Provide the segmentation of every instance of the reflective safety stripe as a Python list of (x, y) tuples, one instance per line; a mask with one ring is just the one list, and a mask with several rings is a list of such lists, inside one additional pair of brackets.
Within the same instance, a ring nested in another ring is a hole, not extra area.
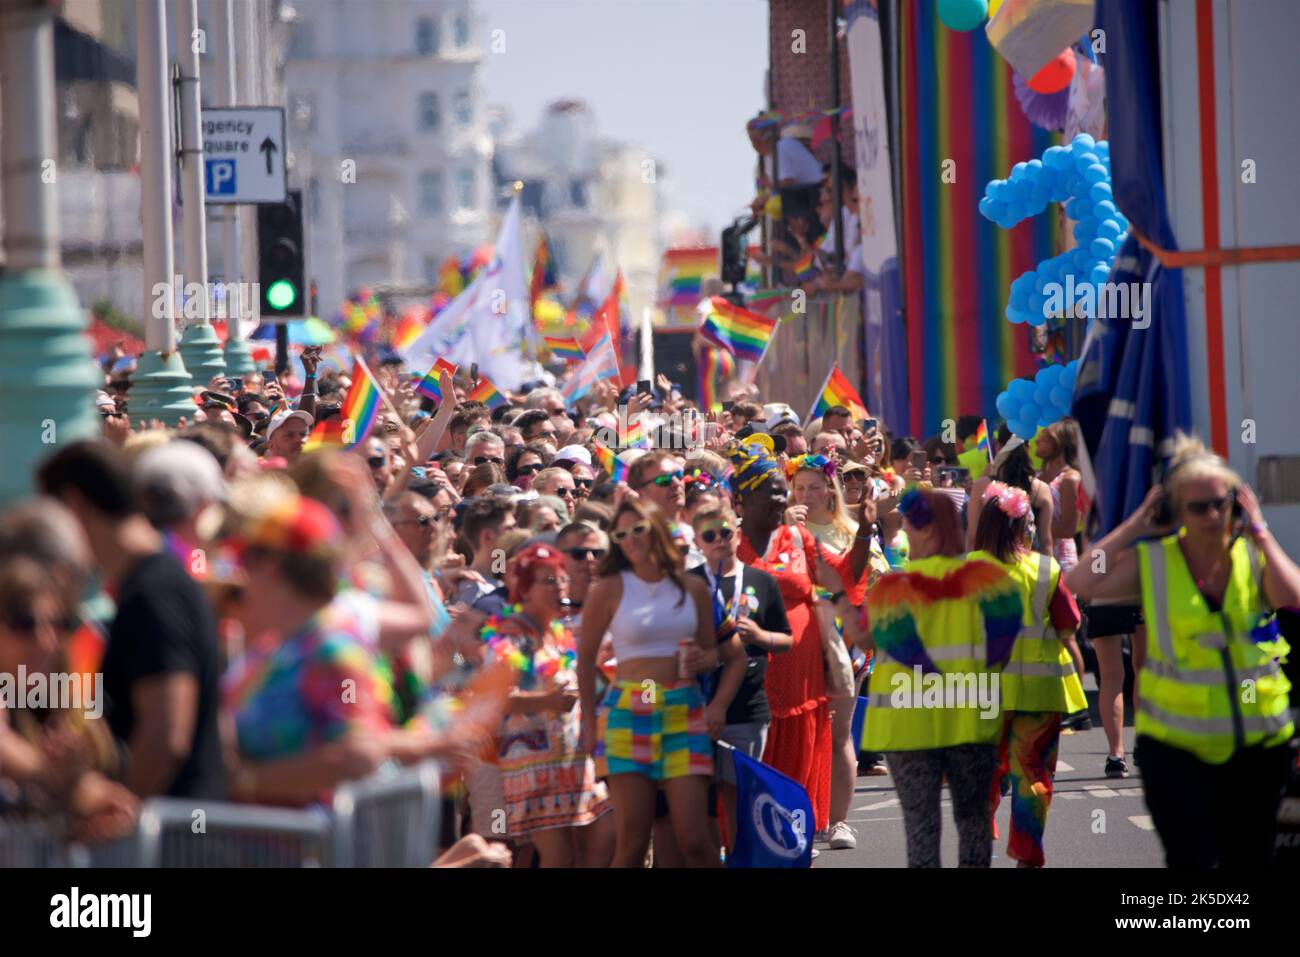
[[(1140, 704), (1141, 709), (1146, 712), (1151, 719), (1175, 729), (1194, 734), (1202, 734), (1233, 735), (1235, 730), (1233, 717), (1213, 718), (1193, 717), (1173, 714), (1144, 697)], [(1251, 716), (1244, 719), (1244, 732), (1249, 733), (1276, 734), (1285, 729), (1291, 722), (1289, 711), (1275, 716)]]
[(868, 708), (892, 708), (892, 694), (886, 693), (876, 693), (867, 695)]
[(1017, 665), (1016, 674), (1020, 676), (1051, 678), (1067, 678), (1076, 674), (1074, 663), (1063, 664), (1048, 662), (1022, 662)]
[[(1144, 549), (1148, 557), (1151, 580), (1151, 592), (1157, 603), (1167, 600), (1168, 595), (1165, 554), (1165, 550), (1161, 542), (1157, 541)], [(1172, 636), (1167, 617), (1157, 613), (1155, 622), (1147, 622), (1148, 626), (1156, 629), (1158, 645), (1164, 660), (1171, 662), (1176, 660), (1173, 648)]]
[[(1223, 685), (1225, 681), (1225, 673), (1219, 669), (1181, 669), (1166, 662), (1147, 659), (1142, 670), (1151, 672), (1155, 676), (1169, 679), (1192, 685), (1199, 685), (1215, 687)], [(1239, 680), (1257, 680), (1261, 678), (1276, 676), (1280, 669), (1275, 660), (1257, 667), (1239, 670), (1236, 675)]]
[(1203, 632), (1195, 635), (1193, 639), (1197, 644), (1206, 649), (1219, 651), (1225, 649), (1228, 644), (1227, 636), (1222, 632)]

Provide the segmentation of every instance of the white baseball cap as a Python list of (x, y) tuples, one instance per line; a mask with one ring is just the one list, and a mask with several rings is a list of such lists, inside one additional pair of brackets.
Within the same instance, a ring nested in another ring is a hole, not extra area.
[(292, 419), (297, 418), (305, 422), (309, 430), (314, 424), (314, 417), (302, 410), (292, 410), (274, 415), (267, 428), (266, 437), (269, 441), (277, 429)]
[(770, 432), (774, 428), (784, 422), (792, 422), (799, 425), (799, 419), (792, 407), (785, 403), (768, 403), (763, 408), (763, 412), (766, 430)]
[(569, 445), (562, 448), (556, 453), (552, 464), (557, 464), (563, 461), (569, 461), (581, 463), (589, 467), (593, 464), (590, 453), (585, 447), (578, 445)]

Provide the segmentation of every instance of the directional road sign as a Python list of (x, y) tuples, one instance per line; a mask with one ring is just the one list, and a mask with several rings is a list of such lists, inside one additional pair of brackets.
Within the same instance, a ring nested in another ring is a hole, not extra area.
[(287, 181), (285, 166), (285, 115), (282, 107), (203, 108), (202, 115), (204, 144), (206, 203), (248, 204), (281, 203), (285, 201)]

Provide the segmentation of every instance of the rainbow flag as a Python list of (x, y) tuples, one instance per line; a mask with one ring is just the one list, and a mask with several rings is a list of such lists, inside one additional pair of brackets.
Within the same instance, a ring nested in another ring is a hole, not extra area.
[(457, 366), (440, 357), (428, 372), (417, 380), (415, 386), (415, 391), (421, 395), (441, 403), (444, 397), (444, 386), (450, 388), (452, 378), (457, 370)]
[(592, 439), (598, 464), (603, 468), (610, 477), (610, 481), (617, 483), (625, 480), (628, 470), (628, 466), (616, 456), (614, 452), (598, 440)]
[(393, 331), (391, 339), (391, 346), (399, 352), (404, 351), (417, 339), (424, 329), (424, 324), (420, 319), (417, 310), (410, 310), (401, 317)]
[(700, 303), (700, 311), (704, 318), (700, 331), (704, 338), (734, 355), (737, 359), (757, 362), (761, 360), (772, 338), (779, 320), (736, 306), (723, 298), (715, 296)]
[(464, 290), (466, 284), (458, 261), (455, 256), (450, 256), (439, 266), (439, 290), (453, 299)]
[(817, 265), (815, 255), (815, 248), (810, 248), (806, 254), (795, 261), (792, 267), (792, 271), (799, 282), (805, 282), (815, 277), (820, 271)]
[(722, 411), (719, 390), (723, 382), (734, 373), (735, 361), (730, 352), (706, 346), (702, 351), (698, 365), (699, 387), (698, 392), (701, 408), (705, 411)]
[(556, 287), (558, 283), (547, 237), (543, 231), (539, 239), (535, 255), (530, 284), (530, 304), (535, 305), (544, 290)]
[(806, 420), (811, 421), (825, 414), (827, 410), (835, 406), (845, 406), (852, 412), (854, 420), (859, 422), (869, 417), (869, 412), (858, 394), (840, 369), (835, 365), (832, 369), (819, 395)]
[(584, 359), (586, 354), (582, 349), (577, 339), (570, 337), (565, 338), (548, 336), (544, 336), (543, 340), (547, 348), (555, 358), (567, 361), (580, 361)]
[(641, 448), (648, 449), (652, 448), (653, 443), (650, 436), (646, 434), (639, 417), (635, 422), (629, 423), (622, 445), (626, 448)]
[(977, 214), (986, 182), (1003, 177), (1016, 162), (1041, 156), (1060, 136), (1037, 129), (1025, 117), (1015, 97), (1012, 68), (994, 51), (983, 30), (956, 33), (940, 23), (933, 0), (905, 0), (897, 4), (899, 39), (900, 170), (938, 170), (950, 159), (959, 173), (955, 182), (943, 183), (938, 175), (903, 175), (899, 220), (911, 420), (891, 424), (897, 432), (923, 436), (938, 432), (944, 419), (968, 413), (994, 418), (996, 397), (1014, 377), (1032, 378), (1038, 367), (1028, 349), (1026, 333), (1004, 319), (1011, 281), (1053, 254), (1059, 205), (1007, 231)]
[(975, 434), (975, 444), (977, 448), (985, 453), (991, 461), (992, 456), (990, 443), (985, 419), (981, 421), (979, 427)]
[(506, 404), (508, 400), (493, 384), (487, 377), (481, 377), (467, 397), (467, 401), (480, 401), (490, 409), (494, 409)]
[(705, 278), (719, 274), (719, 251), (716, 246), (668, 249), (664, 254), (660, 272), (659, 306), (695, 306), (702, 296), (702, 285)]
[(360, 362), (356, 362), (353, 369), (351, 385), (338, 416), (316, 424), (304, 445), (304, 451), (331, 448), (354, 449), (367, 439), (378, 416), (382, 403), (380, 389)]

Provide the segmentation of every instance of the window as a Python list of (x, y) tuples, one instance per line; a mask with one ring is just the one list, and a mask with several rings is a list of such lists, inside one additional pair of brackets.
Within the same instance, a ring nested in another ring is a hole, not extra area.
[(441, 119), (438, 93), (427, 92), (420, 95), (418, 109), (418, 124), (420, 129), (428, 131), (437, 130), (440, 124)]
[(426, 282), (436, 285), (440, 284), (440, 273), (439, 273), (441, 261), (438, 257), (429, 256), (425, 256), (423, 260), (423, 275)]
[(428, 214), (439, 214), (443, 212), (443, 193), (444, 189), (443, 174), (439, 171), (427, 171), (420, 174), (419, 182), (421, 211)]
[(416, 45), (418, 54), (423, 55), (435, 54), (440, 46), (437, 24), (435, 20), (424, 16), (417, 21), (416, 34)]
[(459, 172), (457, 180), (457, 198), (459, 208), (469, 210), (476, 206), (476, 177), (474, 169), (464, 169)]
[(467, 15), (462, 13), (457, 15), (454, 21), (455, 39), (455, 43), (458, 48), (466, 48), (469, 44), (469, 23)]
[(570, 203), (575, 208), (582, 209), (586, 208), (587, 202), (587, 190), (585, 182), (579, 179), (575, 179), (570, 181)]
[(468, 92), (462, 91), (455, 96), (455, 111), (457, 122), (463, 126), (467, 126), (471, 124), (473, 116), (470, 96)]
[(300, 59), (309, 59), (314, 57), (316, 51), (315, 24), (308, 21), (300, 21), (293, 24), (290, 38), (288, 54), (289, 58)]
[(309, 133), (315, 130), (315, 111), (316, 99), (314, 93), (292, 93), (289, 98), (290, 108), (290, 114), (294, 130), (301, 133)]

